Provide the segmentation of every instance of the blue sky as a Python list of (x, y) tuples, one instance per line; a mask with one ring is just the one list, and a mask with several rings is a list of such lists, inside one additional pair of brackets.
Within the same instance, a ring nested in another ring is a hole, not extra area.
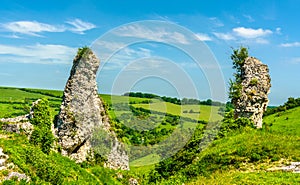
[[(300, 79), (300, 34), (299, 13), (300, 2), (294, 0), (278, 1), (219, 1), (215, 0), (209, 1), (186, 0), (162, 1), (156, 0), (142, 1), (138, 0), (124, 1), (111, 0), (107, 1), (90, 0), (58, 1), (35, 1), (31, 0), (23, 1), (2, 0), (0, 10), (0, 86), (10, 86), (59, 89), (63, 89), (69, 74), (73, 58), (78, 47), (95, 45), (101, 36), (119, 31), (119, 40), (125, 37), (148, 38), (150, 42), (137, 43), (120, 49), (109, 58), (101, 49), (99, 53), (102, 64), (98, 79), (99, 91), (103, 93), (121, 93), (127, 89), (122, 89), (123, 80), (117, 88), (111, 85), (119, 83), (116, 79), (126, 79), (126, 75), (136, 79), (128, 90), (152, 92), (164, 95), (177, 96), (180, 90), (184, 96), (193, 96), (184, 79), (176, 70), (180, 68), (191, 81), (201, 99), (214, 97), (208, 89), (211, 84), (215, 84), (222, 79), (217, 78), (208, 82), (204, 71), (215, 70), (207, 65), (203, 68), (199, 69), (188, 54), (169, 44), (177, 42), (183, 46), (186, 35), (179, 31), (172, 31), (173, 35), (163, 29), (148, 30), (133, 22), (151, 20), (163, 21), (177, 25), (194, 33), (195, 38), (209, 48), (213, 54), (220, 67), (225, 83), (232, 77), (231, 60), (230, 62), (231, 47), (247, 46), (251, 55), (257, 57), (269, 66), (272, 82), (271, 92), (269, 96), (271, 105), (282, 104), (290, 96), (296, 97), (300, 96), (300, 88), (298, 80)], [(105, 43), (101, 42), (100, 48), (107, 48), (118, 47), (121, 40), (116, 43), (115, 37)], [(174, 74), (168, 77), (163, 75), (171, 71)], [(146, 73), (147, 77), (138, 76)], [(218, 94), (216, 99), (223, 99)], [(136, 24), (130, 27), (132, 23)], [(167, 41), (166, 37), (170, 37)]]

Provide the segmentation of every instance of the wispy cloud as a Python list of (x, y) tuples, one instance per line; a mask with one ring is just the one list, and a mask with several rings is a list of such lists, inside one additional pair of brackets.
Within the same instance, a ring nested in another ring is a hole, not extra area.
[(213, 34), (218, 38), (222, 40), (228, 41), (233, 40), (235, 40), (235, 37), (230, 33), (220, 33), (214, 32)]
[(261, 28), (257, 29), (241, 27), (236, 27), (238, 28), (233, 28), (233, 32), (237, 35), (244, 38), (248, 39), (261, 37), (269, 35), (273, 33), (271, 30), (265, 29), (265, 30)]
[(282, 47), (300, 47), (300, 42), (294, 42), (290, 43), (285, 43), (279, 45)]
[(49, 45), (35, 44), (37, 45), (16, 46), (4, 45), (0, 45), (0, 62), (5, 62), (26, 63), (30, 63), (51, 64), (55, 63), (66, 64), (71, 63), (72, 59), (76, 53), (76, 48), (72, 48), (67, 46), (61, 45), (53, 45), (47, 44)]
[(216, 17), (210, 17), (209, 19), (214, 26), (217, 27), (223, 27), (224, 25), (225, 24)]
[(268, 40), (264, 38), (257, 38), (253, 40), (255, 43), (260, 44), (269, 44), (270, 43), (269, 40)]
[(185, 36), (185, 35), (176, 31), (170, 31), (161, 27), (154, 28), (150, 29), (142, 25), (131, 25), (127, 26), (124, 26), (115, 33), (116, 35), (120, 36), (138, 38), (161, 42), (179, 43), (182, 44), (189, 44), (189, 42)]
[(212, 38), (207, 34), (201, 33), (197, 33), (196, 36), (200, 41), (212, 41)]
[(21, 38), (15, 34), (20, 34), (33, 36), (42, 37), (41, 33), (46, 32), (53, 32), (51, 33), (60, 32), (71, 31), (75, 33), (82, 34), (84, 34), (84, 30), (85, 31), (92, 29), (96, 27), (93, 23), (85, 22), (79, 19), (73, 19), (75, 20), (65, 22), (69, 25), (61, 24), (63, 25), (54, 25), (46, 23), (43, 23), (35, 21), (17, 21), (0, 24), (0, 27), (6, 32), (10, 32), (12, 33), (11, 38)]
[(79, 19), (75, 19), (75, 20), (65, 22), (67, 23), (73, 26), (74, 27), (69, 28), (69, 30), (75, 32), (75, 33), (84, 34), (84, 31), (90, 30), (97, 27), (93, 24), (88, 22), (85, 22)]
[(252, 16), (248, 15), (244, 14), (246, 15), (242, 15), (247, 19), (248, 22), (255, 22), (255, 20)]
[[(108, 58), (104, 58), (105, 62), (106, 63), (101, 63), (101, 67), (105, 68), (105, 70), (113, 70), (120, 69), (127, 65), (129, 63), (133, 61), (138, 60), (143, 58), (147, 58), (152, 57), (152, 53), (151, 50), (144, 48), (141, 47), (134, 49), (127, 47), (122, 49), (116, 53), (108, 60), (105, 60)], [(102, 54), (104, 55), (104, 56), (107, 54), (103, 53)], [(117, 43), (116, 46), (118, 45)]]
[(281, 32), (281, 28), (279, 26), (278, 28), (276, 28), (275, 32), (277, 33), (275, 34), (281, 35), (282, 33)]
[(288, 62), (292, 64), (300, 64), (300, 57), (296, 57), (289, 59)]
[(61, 32), (65, 31), (65, 28), (62, 26), (57, 26), (44, 23), (42, 23), (35, 21), (17, 21), (15, 22), (11, 22), (4, 24), (1, 25), (3, 28), (10, 32), (24, 34), (34, 36), (42, 36), (38, 34), (36, 33), (45, 32)]

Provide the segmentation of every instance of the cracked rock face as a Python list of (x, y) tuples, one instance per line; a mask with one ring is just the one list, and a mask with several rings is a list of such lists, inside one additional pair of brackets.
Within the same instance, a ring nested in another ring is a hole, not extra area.
[[(87, 49), (82, 55), (78, 54), (73, 61), (73, 65), (71, 71), (70, 76), (65, 87), (63, 99), (60, 112), (56, 120), (56, 135), (58, 138), (58, 143), (61, 147), (61, 154), (67, 156), (79, 162), (85, 161), (88, 156), (93, 152), (91, 142), (91, 138), (95, 129), (101, 128), (105, 130), (111, 137), (115, 137), (115, 134), (109, 130), (110, 126), (109, 119), (104, 108), (103, 102), (99, 99), (96, 79), (96, 75), (100, 62), (90, 49)], [(128, 161), (128, 156), (121, 153), (117, 153), (108, 160), (114, 161), (114, 157), (123, 159)], [(126, 163), (122, 163), (123, 166), (118, 166), (113, 168), (128, 169), (128, 162)]]
[(235, 104), (235, 117), (247, 117), (251, 119), (254, 123), (257, 128), (262, 128), (262, 117), (264, 112), (267, 108), (268, 102), (269, 102), (268, 97), (268, 93), (270, 92), (271, 82), (270, 84), (271, 79), (270, 78), (268, 66), (264, 64), (256, 58), (252, 57), (248, 57), (245, 61), (242, 70), (243, 70), (242, 79), (242, 84), (241, 82), (242, 88), (241, 95)]

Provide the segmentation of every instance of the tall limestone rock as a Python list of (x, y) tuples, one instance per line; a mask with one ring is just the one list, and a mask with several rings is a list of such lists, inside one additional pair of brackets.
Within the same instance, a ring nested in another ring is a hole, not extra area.
[(109, 146), (110, 151), (109, 154), (115, 154), (113, 155), (108, 155), (108, 162), (107, 166), (114, 169), (122, 169), (126, 170), (129, 169), (128, 156), (124, 149), (123, 145), (117, 140), (114, 132), (110, 131), (110, 123), (103, 104), (98, 95), (96, 79), (96, 75), (100, 62), (100, 61), (89, 48), (83, 48), (79, 50), (77, 55), (73, 61), (73, 65), (71, 71), (70, 76), (65, 87), (61, 108), (56, 120), (56, 136), (58, 139), (58, 143), (60, 146), (62, 155), (68, 156), (78, 162), (85, 161), (88, 156), (93, 155), (93, 135), (98, 134), (94, 132), (101, 129), (112, 138), (111, 146)]
[(252, 57), (246, 58), (242, 68), (242, 80), (241, 84), (242, 86), (241, 95), (235, 103), (235, 117), (247, 117), (251, 119), (254, 123), (257, 128), (262, 128), (262, 118), (263, 114), (267, 107), (269, 101), (268, 98), (268, 94), (270, 91), (271, 84), (270, 83), (271, 79), (270, 78), (268, 66), (264, 64), (256, 58)]

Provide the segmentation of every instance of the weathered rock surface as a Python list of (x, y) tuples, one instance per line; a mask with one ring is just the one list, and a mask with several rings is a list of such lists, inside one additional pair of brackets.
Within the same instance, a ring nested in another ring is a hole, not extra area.
[[(61, 147), (61, 153), (79, 162), (85, 161), (88, 156), (93, 152), (91, 144), (91, 139), (94, 131), (100, 128), (104, 129), (110, 136), (115, 138), (115, 134), (113, 132), (109, 131), (110, 127), (109, 119), (106, 113), (103, 103), (99, 98), (96, 80), (96, 75), (100, 62), (90, 49), (87, 49), (86, 52), (77, 55), (73, 61), (73, 65), (71, 71), (70, 76), (65, 87), (63, 99), (59, 115), (58, 115), (56, 123), (56, 135), (58, 138), (58, 143)], [(121, 152), (113, 152), (114, 150), (111, 151), (115, 154), (108, 157), (108, 161), (115, 161), (119, 159), (125, 162), (117, 163), (120, 165), (109, 165), (109, 167), (116, 169), (129, 169), (128, 162), (128, 155)], [(121, 145), (116, 139), (117, 145)]]
[(20, 116), (13, 118), (2, 118), (1, 117), (0, 122), (4, 123), (2, 126), (2, 130), (4, 130), (8, 132), (20, 133), (23, 132), (27, 135), (30, 136), (34, 129), (33, 125), (30, 122), (30, 120), (34, 115), (33, 107), (40, 101), (38, 100), (34, 102), (33, 103), (29, 114)]
[(262, 118), (263, 114), (267, 107), (269, 101), (268, 98), (268, 94), (270, 91), (271, 84), (270, 83), (271, 79), (270, 78), (268, 66), (264, 64), (256, 58), (252, 57), (247, 57), (242, 68), (243, 73), (242, 76), (242, 84), (241, 82), (242, 88), (241, 95), (235, 104), (235, 117), (246, 117), (251, 118), (257, 128), (262, 128)]

